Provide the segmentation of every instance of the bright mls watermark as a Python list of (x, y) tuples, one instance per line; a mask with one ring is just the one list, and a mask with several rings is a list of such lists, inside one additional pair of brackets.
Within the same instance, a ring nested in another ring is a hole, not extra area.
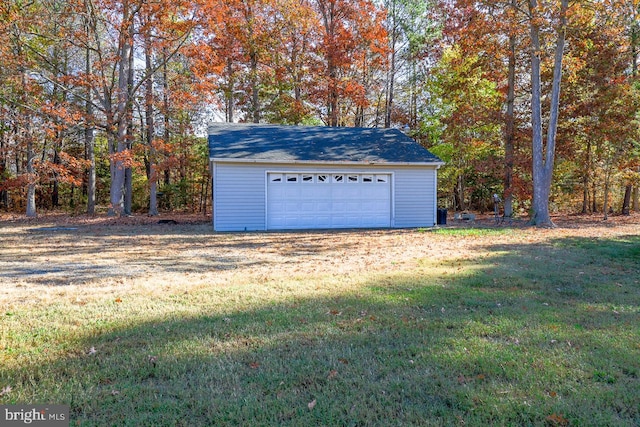
[(0, 427), (6, 427), (23, 426), (27, 425), (41, 427), (69, 427), (69, 405), (0, 405)]

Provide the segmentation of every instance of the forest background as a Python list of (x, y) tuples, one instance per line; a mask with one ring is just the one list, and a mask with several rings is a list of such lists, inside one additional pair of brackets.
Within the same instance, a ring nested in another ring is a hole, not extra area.
[[(210, 208), (210, 177), (205, 134), (208, 121), (400, 128), (447, 162), (439, 173), (439, 206), (460, 210), (492, 210), (492, 193), (503, 197), (505, 214), (530, 215), (536, 186), (536, 168), (549, 167), (547, 200), (551, 211), (625, 214), (639, 209), (640, 153), (638, 118), (640, 95), (637, 72), (640, 31), (637, 0), (522, 1), (416, 0), (4, 0), (0, 6), (0, 209), (33, 215), (45, 210), (126, 215), (135, 212), (183, 211), (207, 213)], [(536, 128), (536, 110), (541, 124)]]

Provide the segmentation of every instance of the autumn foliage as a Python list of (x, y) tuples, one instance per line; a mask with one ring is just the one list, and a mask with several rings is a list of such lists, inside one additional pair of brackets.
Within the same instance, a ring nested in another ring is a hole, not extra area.
[[(395, 126), (403, 129), (448, 162), (440, 174), (440, 205), (458, 210), (490, 208), (492, 193), (504, 195), (505, 208), (524, 215), (531, 206), (532, 185), (530, 25), (539, 26), (542, 92), (551, 88), (554, 33), (558, 30), (559, 14), (545, 3), (533, 9), (524, 1), (325, 0), (150, 0), (40, 0), (29, 2), (9, 0), (0, 4), (0, 208), (35, 214), (38, 209), (59, 209), (127, 215), (133, 211), (184, 210), (206, 212), (210, 197), (206, 145), (202, 136), (207, 123), (215, 120), (339, 126)], [(557, 208), (588, 212), (637, 209), (640, 159), (637, 130), (638, 92), (636, 83), (639, 34), (636, 3), (611, 0), (597, 3), (570, 3), (567, 18), (556, 154), (551, 198)], [(542, 115), (543, 127), (549, 125), (549, 114)], [(548, 99), (543, 97), (542, 109), (546, 111)]]

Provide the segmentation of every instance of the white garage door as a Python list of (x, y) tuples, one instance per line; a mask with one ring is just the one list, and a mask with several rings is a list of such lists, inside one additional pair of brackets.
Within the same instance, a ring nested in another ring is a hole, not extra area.
[(343, 173), (305, 173), (267, 173), (267, 229), (341, 228), (391, 227), (391, 174)]

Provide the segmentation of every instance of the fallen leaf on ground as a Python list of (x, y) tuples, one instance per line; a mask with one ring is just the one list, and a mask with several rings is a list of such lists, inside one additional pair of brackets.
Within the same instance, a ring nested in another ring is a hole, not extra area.
[(157, 356), (149, 355), (147, 357), (148, 362), (154, 366), (152, 367), (155, 367), (158, 360), (158, 358)]
[(315, 407), (317, 402), (315, 398), (313, 401), (309, 402), (307, 406), (311, 410)]
[(10, 386), (6, 386), (1, 390), (0, 391), (0, 396), (3, 396), (8, 394), (12, 391), (12, 387)]
[(338, 373), (338, 371), (336, 370), (332, 370), (329, 372), (328, 379), (332, 379), (336, 377)]
[(96, 348), (92, 346), (88, 351), (87, 354), (89, 355), (93, 355), (97, 353)]
[(555, 414), (555, 413), (546, 417), (546, 422), (553, 426), (568, 426), (569, 424), (568, 420), (561, 415)]

